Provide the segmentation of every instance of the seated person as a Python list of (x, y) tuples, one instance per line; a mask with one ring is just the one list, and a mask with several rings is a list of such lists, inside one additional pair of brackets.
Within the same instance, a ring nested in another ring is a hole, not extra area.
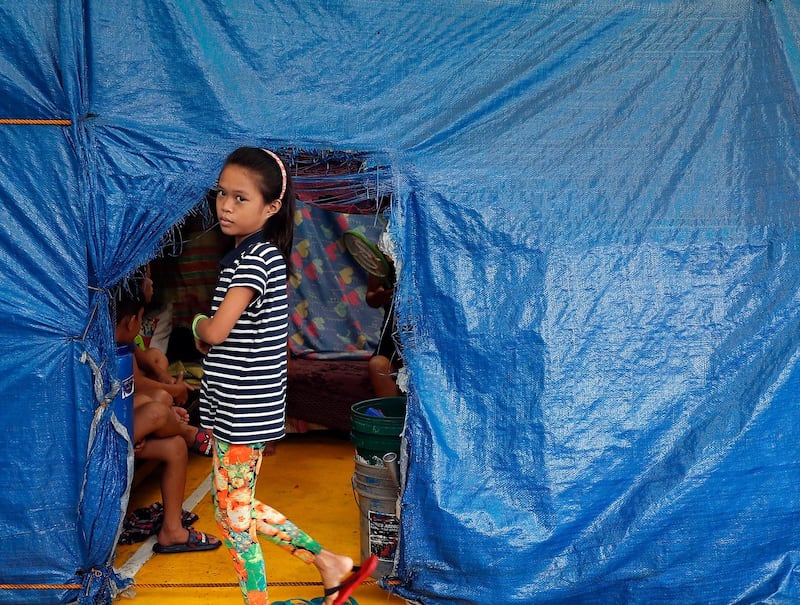
[(369, 362), (368, 368), (372, 387), (376, 397), (389, 397), (402, 395), (395, 378), (403, 363), (399, 347), (395, 340), (396, 327), (393, 296), (395, 289), (394, 284), (388, 287), (378, 278), (370, 274), (368, 278), (368, 287), (365, 297), (367, 304), (374, 308), (384, 308), (384, 320), (382, 325), (379, 343)]
[[(188, 415), (185, 409), (173, 406), (170, 397), (168, 404), (146, 393), (139, 393), (134, 375), (133, 439), (135, 456), (142, 459), (153, 459), (161, 461), (164, 465), (161, 478), (161, 488), (163, 503), (163, 522), (158, 534), (153, 550), (158, 553), (192, 552), (216, 549), (222, 544), (217, 538), (191, 528), (184, 528), (182, 521), (182, 505), (184, 496), (188, 459), (187, 443), (194, 443), (197, 429), (186, 424)], [(114, 301), (117, 320), (115, 338), (118, 344), (131, 346), (139, 330), (144, 308), (143, 300), (134, 292), (128, 292), (121, 288)]]
[[(165, 387), (169, 386), (146, 376), (139, 368), (137, 358), (134, 353), (133, 365), (134, 375), (134, 432), (136, 433), (136, 422), (138, 413), (144, 435), (154, 434), (159, 437), (178, 435), (183, 439), (190, 451), (207, 456), (212, 456), (212, 442), (210, 432), (188, 424), (189, 414), (184, 408), (175, 406), (178, 402), (173, 395)], [(117, 328), (116, 338), (121, 344), (133, 345), (140, 330), (147, 293), (139, 289), (140, 283), (133, 282), (118, 288), (116, 300)], [(138, 439), (134, 439), (134, 443), (138, 445)]]
[[(138, 333), (135, 341), (137, 345), (134, 350), (135, 362), (135, 383), (138, 391), (150, 393), (160, 390), (169, 394), (176, 405), (185, 406), (189, 400), (190, 395), (196, 388), (184, 382), (182, 372), (176, 377), (171, 376), (168, 372), (169, 361), (164, 353), (158, 349), (144, 346), (138, 342), (142, 340)], [(146, 305), (151, 302), (154, 292), (149, 263), (144, 266), (144, 271), (139, 285)]]

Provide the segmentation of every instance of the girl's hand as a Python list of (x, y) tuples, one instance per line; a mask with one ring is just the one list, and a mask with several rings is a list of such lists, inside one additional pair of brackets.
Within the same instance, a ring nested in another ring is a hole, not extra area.
[(196, 314), (193, 319), (192, 324), (192, 331), (194, 338), (195, 347), (204, 356), (210, 351), (210, 344), (201, 339), (198, 334), (197, 327), (198, 323), (203, 320), (208, 321), (209, 317), (204, 314)]
[(171, 384), (164, 387), (173, 397), (176, 404), (181, 406), (185, 405), (188, 400), (188, 393), (195, 390), (194, 386), (184, 382), (184, 373), (180, 372), (176, 378), (171, 378)]
[(210, 345), (199, 339), (195, 339), (194, 341), (196, 349), (203, 355), (207, 355), (210, 349)]

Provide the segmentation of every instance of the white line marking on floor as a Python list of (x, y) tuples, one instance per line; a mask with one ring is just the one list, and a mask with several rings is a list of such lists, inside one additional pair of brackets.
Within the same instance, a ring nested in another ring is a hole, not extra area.
[[(156, 536), (150, 536), (136, 551), (126, 562), (122, 567), (117, 570), (123, 577), (134, 578), (144, 565), (154, 554), (152, 548), (156, 541)], [(196, 506), (207, 496), (210, 491), (211, 485), (211, 473), (207, 478), (203, 480), (195, 490), (183, 503), (183, 509), (189, 511), (193, 511)]]

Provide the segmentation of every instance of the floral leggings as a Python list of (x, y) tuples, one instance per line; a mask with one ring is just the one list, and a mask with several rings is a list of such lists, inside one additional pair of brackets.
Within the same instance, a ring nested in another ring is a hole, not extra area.
[(222, 532), (222, 540), (232, 556), (245, 604), (250, 605), (260, 605), (268, 603), (267, 592), (266, 567), (257, 534), (262, 534), (270, 541), (285, 549), (307, 563), (312, 563), (322, 547), (279, 512), (255, 499), (255, 486), (262, 459), (265, 443), (242, 445), (229, 443), (215, 439), (213, 457), (213, 485), (212, 496), (216, 520)]

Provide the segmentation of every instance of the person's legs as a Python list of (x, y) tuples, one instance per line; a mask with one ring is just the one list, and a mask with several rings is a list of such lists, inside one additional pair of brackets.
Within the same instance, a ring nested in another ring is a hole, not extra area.
[(262, 552), (255, 529), (255, 521), (252, 516), (257, 465), (259, 451), (255, 448), (244, 446), (236, 447), (232, 453), (228, 443), (215, 439), (213, 449), (213, 480), (212, 499), (214, 506), (215, 518), (222, 533), (222, 539), (232, 558), (245, 605), (260, 605), (268, 603), (266, 571)]
[(396, 383), (394, 375), (397, 370), (388, 357), (381, 355), (373, 355), (368, 362), (368, 370), (373, 391), (376, 397), (389, 397), (401, 395)]
[[(182, 525), (182, 508), (186, 479), (186, 472), (188, 461), (188, 452), (184, 442), (178, 435), (164, 438), (154, 437), (146, 440), (137, 455), (141, 458), (160, 460), (163, 464), (160, 487), (163, 501), (163, 522), (157, 537), (158, 543), (162, 546), (168, 546), (178, 544), (186, 544), (189, 539), (190, 531)], [(214, 543), (220, 542), (215, 538), (209, 535), (209, 542)]]
[[(192, 447), (196, 440), (200, 429), (187, 423), (188, 413), (182, 408), (175, 408), (171, 402), (167, 403), (147, 394), (136, 394), (135, 398), (134, 413), (134, 443), (150, 435), (163, 438), (178, 435), (185, 443), (186, 447)], [(179, 420), (179, 414), (183, 417), (185, 421)]]
[[(223, 536), (223, 541), (232, 556), (245, 603), (251, 605), (267, 603), (267, 590), (266, 571), (262, 551), (257, 539), (257, 533), (263, 534), (268, 540), (304, 561), (317, 567), (326, 588), (335, 587), (354, 566), (351, 558), (323, 549), (321, 545), (276, 510), (258, 501), (255, 497), (255, 487), (261, 464), (264, 444), (238, 445), (214, 440), (214, 483), (213, 498), (216, 517)], [(326, 603), (332, 603), (336, 595), (332, 594), (326, 599)]]
[(165, 390), (161, 388), (148, 388), (137, 385), (136, 392), (150, 399), (161, 403), (166, 407), (172, 407), (174, 403), (173, 397)]
[[(353, 560), (348, 557), (323, 549), (321, 545), (277, 510), (255, 499), (254, 510), (257, 532), (265, 537), (271, 542), (308, 564), (313, 564), (320, 573), (323, 583), (326, 588), (337, 586), (344, 576), (353, 569)], [(326, 599), (326, 603), (334, 602), (335, 593)]]
[(146, 395), (137, 393), (134, 397), (134, 443), (150, 435), (165, 437), (176, 434), (165, 435), (163, 430), (169, 419), (170, 410), (161, 403)]

